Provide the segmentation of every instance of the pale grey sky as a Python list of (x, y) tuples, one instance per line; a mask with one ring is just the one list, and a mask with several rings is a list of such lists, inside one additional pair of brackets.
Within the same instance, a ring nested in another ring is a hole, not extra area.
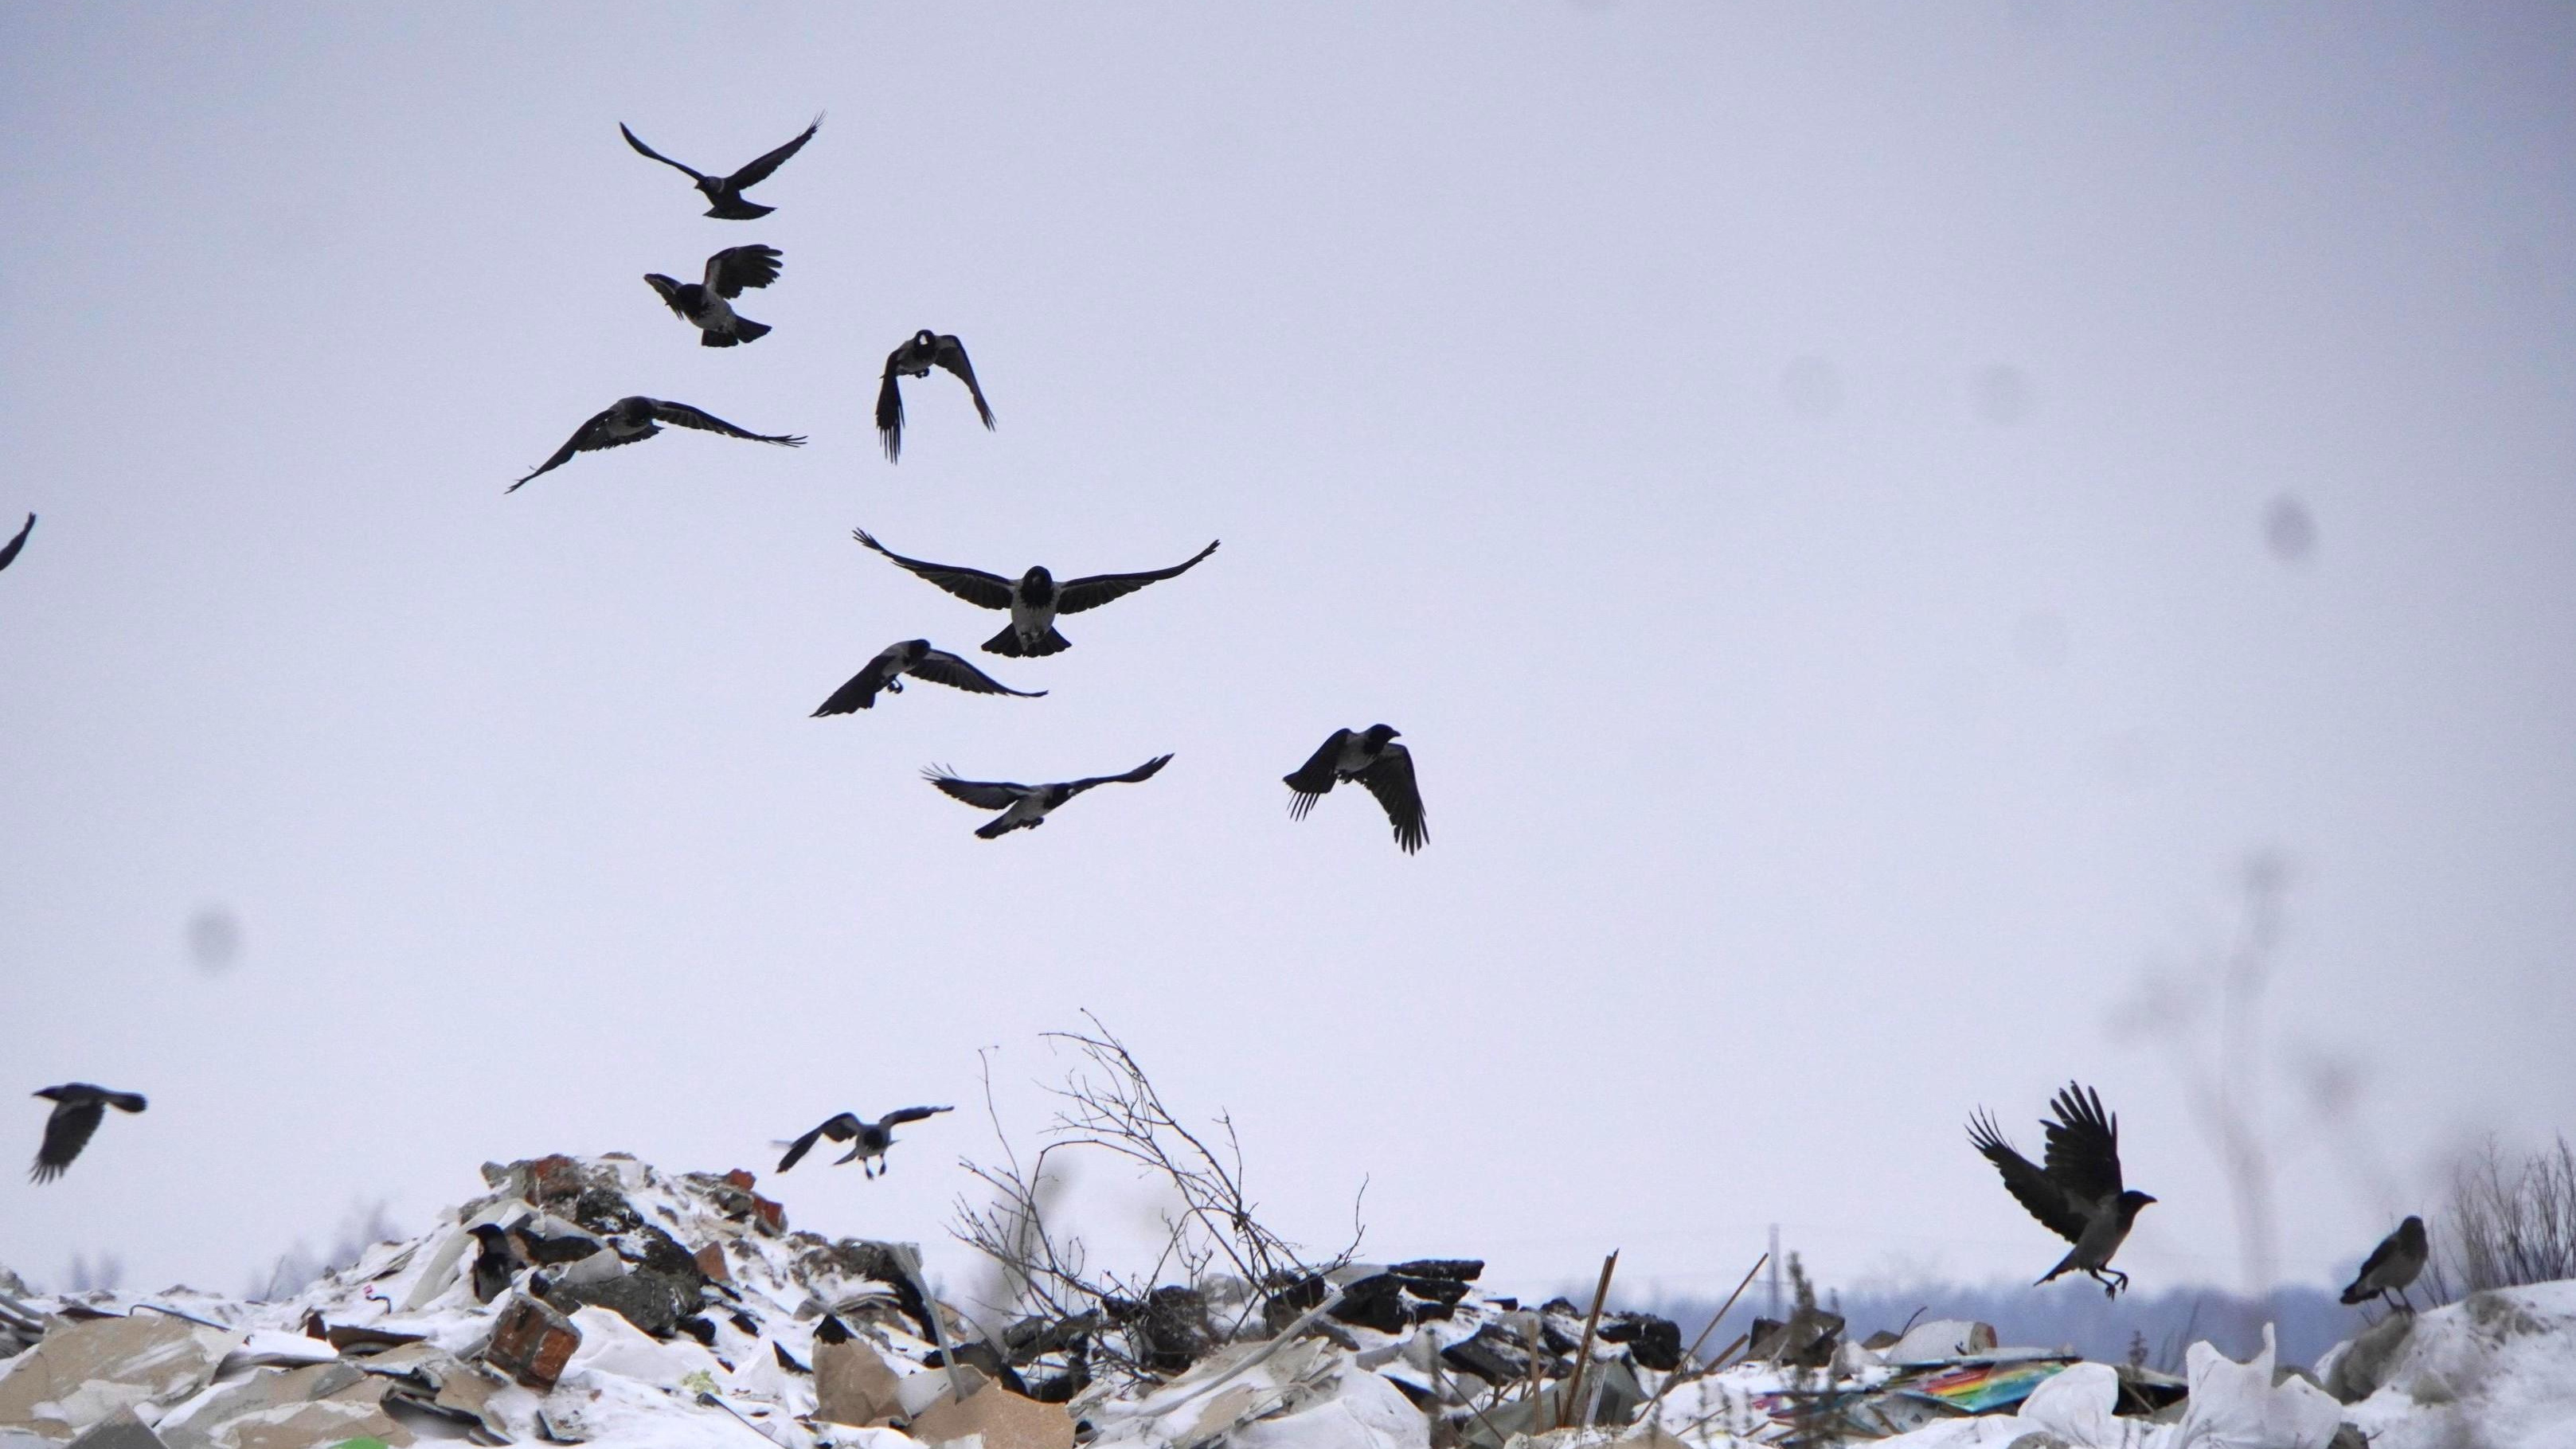
[[(11, 1093), (80, 1078), (151, 1093), (57, 1184), (0, 1175), (0, 1262), (55, 1282), (76, 1252), (220, 1288), (367, 1198), (416, 1226), (495, 1158), (625, 1148), (670, 1168), (749, 1166), (832, 1110), (975, 1099), (976, 1048), (996, 1045), (1007, 1111), (1031, 1124), (1046, 1031), (1098, 1010), (1185, 1106), (1234, 1112), (1264, 1206), (1291, 1235), (1333, 1240), (1363, 1175), (1375, 1249), (1486, 1255), (1509, 1286), (1572, 1280), (1614, 1246), (1632, 1282), (1723, 1290), (1778, 1221), (1824, 1275), (2035, 1275), (2057, 1256), (1961, 1135), (1982, 1103), (2030, 1149), (2047, 1092), (2080, 1074), (2121, 1114), (2132, 1180), (2159, 1195), (2122, 1260), (2145, 1287), (2236, 1275), (2227, 1187), (2166, 1056), (2113, 1026), (2145, 973), (2195, 968), (2235, 929), (2241, 863), (2277, 851), (2293, 875), (2263, 1030), (2281, 1144), (2282, 1274), (2314, 1281), (2353, 1261), (2477, 1133), (2547, 1134), (2576, 1099), (2576, 280), (2576, 12), (2564, 7), (1723, 7), (1605, 6), (188, 10), (11, 6), (0, 22), (0, 518), (44, 517), (0, 591), (0, 1027)], [(1009, 572), (1154, 568), (1225, 540), (1195, 573), (1069, 623), (1070, 654), (992, 665), (1037, 702), (917, 689), (857, 719), (805, 715), (878, 647), (915, 634), (966, 651), (999, 625), (859, 549), (854, 524), (907, 554)], [(933, 1243), (987, 1127), (966, 1110), (908, 1131), (885, 1181), (800, 1167), (780, 1191), (799, 1226)], [(1292, 826), (1279, 780), (1332, 728), (1385, 719), (1416, 749), (1433, 838), (1409, 860), (1355, 795)], [(639, 279), (750, 241), (785, 251), (754, 347), (702, 350)], [(926, 762), (1020, 780), (1117, 771), (1172, 750), (1171, 768), (998, 843), (915, 777)], [(639, 391), (814, 441), (795, 453), (684, 432), (503, 489), (601, 406)], [(988, 436), (946, 377), (915, 385), (904, 463), (883, 462), (867, 414), (884, 352), (920, 325), (964, 336), (1001, 420)], [(717, 170), (781, 143), (821, 109), (821, 135), (756, 193), (776, 215), (721, 223), (615, 129)], [(239, 923), (239, 959), (218, 974), (191, 962), (189, 921), (210, 908)], [(2304, 1080), (2359, 1069), (2344, 1125), (2313, 1127)], [(2304, 559), (2266, 549), (2266, 513), (2289, 497), (2316, 525)], [(20, 1099), (0, 1144), (32, 1153), (44, 1103)], [(1134, 1194), (1082, 1185), (1103, 1222)]]

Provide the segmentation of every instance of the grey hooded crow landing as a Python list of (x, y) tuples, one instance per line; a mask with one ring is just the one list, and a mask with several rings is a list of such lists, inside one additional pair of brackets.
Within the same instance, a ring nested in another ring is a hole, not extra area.
[(2075, 1244), (2072, 1250), (2037, 1283), (2044, 1284), (2069, 1271), (2082, 1271), (2106, 1287), (2106, 1296), (2114, 1296), (2128, 1284), (2128, 1275), (2107, 1266), (2129, 1232), (2140, 1209), (2158, 1199), (2124, 1187), (2118, 1153), (2116, 1117), (2106, 1114), (2096, 1092), (2070, 1082), (2052, 1102), (2057, 1121), (2045, 1122), (2045, 1168), (2030, 1163), (2004, 1140), (1989, 1114), (1981, 1112), (1970, 1123), (1971, 1143), (1996, 1167), (2013, 1196), (2045, 1226)]
[(783, 1172), (793, 1167), (815, 1144), (818, 1138), (828, 1138), (835, 1143), (854, 1142), (852, 1149), (833, 1164), (843, 1165), (854, 1160), (873, 1159), (862, 1163), (865, 1175), (872, 1178), (885, 1171), (884, 1155), (894, 1139), (891, 1128), (953, 1110), (948, 1106), (916, 1106), (890, 1113), (870, 1123), (849, 1112), (841, 1112), (787, 1145), (777, 1170)]
[(1418, 852), (1427, 838), (1426, 818), (1408, 748), (1392, 742), (1401, 732), (1381, 722), (1361, 732), (1338, 728), (1302, 767), (1282, 779), (1294, 791), (1290, 806), (1291, 819), (1302, 819), (1336, 783), (1357, 780), (1376, 798), (1388, 816), (1396, 842), (1406, 853)]
[(692, 178), (695, 186), (712, 204), (705, 215), (717, 219), (752, 220), (771, 213), (775, 208), (749, 201), (740, 194), (742, 190), (763, 181), (813, 137), (822, 118), (819, 114), (799, 136), (723, 177), (710, 176), (653, 150), (621, 122), (620, 130), (631, 147), (641, 155), (678, 169)]
[(980, 646), (986, 651), (1010, 657), (1050, 656), (1071, 646), (1053, 626), (1057, 616), (1082, 612), (1121, 598), (1152, 583), (1180, 575), (1217, 549), (1217, 540), (1181, 564), (1148, 572), (1089, 576), (1058, 583), (1044, 566), (1033, 566), (1015, 581), (974, 569), (926, 562), (895, 554), (861, 528), (853, 537), (899, 566), (979, 608), (1008, 611), (1012, 623)]
[(2396, 1293), (2412, 1312), (2411, 1301), (2404, 1298), (2404, 1291), (2428, 1264), (2429, 1248), (2425, 1226), (2421, 1217), (2410, 1215), (2372, 1251), (2349, 1286), (2341, 1292), (2340, 1303), (2354, 1306), (2375, 1297), (2384, 1300), (2389, 1293)]
[(545, 462), (504, 490), (510, 493), (534, 478), (569, 461), (577, 453), (627, 445), (656, 435), (664, 423), (787, 447), (801, 447), (806, 440), (802, 435), (761, 435), (739, 427), (689, 405), (641, 396), (628, 396), (592, 417)]
[(1019, 691), (1000, 684), (960, 657), (933, 647), (926, 639), (914, 639), (890, 644), (814, 711), (813, 717), (831, 716), (871, 708), (879, 691), (901, 694), (905, 675), (973, 693), (1009, 695), (1026, 698), (1044, 697), (1046, 691)]
[(30, 512), (20, 530), (4, 545), (0, 545), (0, 569), (5, 569), (18, 557), (37, 520), (37, 514)]
[(1124, 774), (1032, 786), (1008, 782), (981, 782), (962, 780), (940, 766), (924, 770), (924, 778), (950, 797), (976, 807), (1004, 812), (974, 832), (979, 838), (995, 839), (1013, 830), (1041, 826), (1048, 815), (1074, 797), (1094, 787), (1111, 783), (1140, 783), (1153, 777), (1173, 756), (1165, 753)]
[(729, 303), (746, 289), (765, 288), (779, 278), (782, 253), (766, 244), (727, 248), (706, 258), (701, 282), (683, 283), (657, 272), (643, 276), (676, 315), (701, 330), (701, 344), (710, 347), (730, 347), (758, 339), (772, 330), (769, 326), (738, 316)]
[(935, 365), (963, 379), (985, 428), (995, 428), (995, 417), (985, 398), (960, 340), (952, 335), (940, 335), (924, 328), (888, 355), (874, 416), (888, 461), (898, 460), (905, 414), (898, 383), (899, 376), (927, 377)]
[(85, 1083), (70, 1083), (37, 1091), (32, 1095), (54, 1101), (30, 1176), (32, 1182), (43, 1183), (61, 1175), (80, 1153), (102, 1122), (105, 1108), (111, 1105), (126, 1113), (140, 1113), (146, 1109), (146, 1098), (139, 1094), (116, 1091)]

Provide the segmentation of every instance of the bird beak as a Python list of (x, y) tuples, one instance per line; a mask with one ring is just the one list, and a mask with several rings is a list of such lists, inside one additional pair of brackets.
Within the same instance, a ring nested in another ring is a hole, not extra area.
[(2158, 1202), (2160, 1200), (2150, 1195), (2142, 1195), (2141, 1206)]

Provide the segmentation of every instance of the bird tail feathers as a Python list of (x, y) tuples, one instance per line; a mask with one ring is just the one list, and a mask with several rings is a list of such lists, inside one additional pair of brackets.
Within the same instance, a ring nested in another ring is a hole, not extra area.
[(746, 338), (723, 332), (710, 330), (701, 330), (700, 343), (703, 347), (723, 348), (733, 347)]
[(733, 336), (741, 342), (748, 343), (768, 334), (772, 330), (771, 326), (736, 316)]
[(980, 827), (974, 832), (980, 839), (996, 839), (1016, 828), (1033, 827), (1041, 822), (1034, 820), (1015, 820), (1006, 815)]
[(1041, 657), (1056, 654), (1070, 647), (1070, 642), (1051, 626), (1033, 645), (1022, 645), (1014, 626), (1007, 626), (982, 646), (983, 650), (1009, 657)]

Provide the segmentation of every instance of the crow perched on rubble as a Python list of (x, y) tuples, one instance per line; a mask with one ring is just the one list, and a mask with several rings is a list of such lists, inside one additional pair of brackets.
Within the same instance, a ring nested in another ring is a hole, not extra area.
[(2158, 1200), (2145, 1193), (2124, 1188), (2118, 1155), (2116, 1117), (2106, 1114), (2096, 1092), (2071, 1082), (2052, 1102), (2057, 1121), (2044, 1123), (2046, 1137), (2045, 1168), (2033, 1164), (2005, 1142), (1989, 1114), (1981, 1112), (1970, 1123), (1970, 1141), (1997, 1168), (2010, 1192), (2043, 1224), (2075, 1244), (2072, 1250), (2037, 1283), (2044, 1284), (2069, 1271), (2082, 1271), (2104, 1285), (2109, 1297), (2128, 1285), (2128, 1275), (2106, 1266), (2129, 1232), (2140, 1208)]
[(480, 1248), (470, 1274), (477, 1303), (488, 1303), (508, 1289), (518, 1268), (527, 1262), (510, 1230), (497, 1223), (482, 1223), (468, 1229)]
[(37, 514), (30, 512), (20, 530), (4, 545), (0, 545), (0, 569), (4, 569), (14, 562), (22, 549), (37, 520)]
[(813, 137), (823, 117), (819, 116), (800, 135), (724, 177), (710, 176), (651, 149), (621, 122), (621, 132), (631, 147), (641, 155), (683, 171), (711, 204), (706, 216), (720, 219), (751, 220), (771, 213), (775, 208), (750, 201), (739, 194), (742, 190), (763, 181)]
[(1088, 576), (1058, 582), (1044, 566), (1033, 566), (1015, 581), (976, 569), (931, 563), (894, 554), (863, 529), (854, 530), (855, 539), (903, 568), (979, 608), (1008, 611), (1011, 623), (981, 646), (986, 651), (1012, 657), (1053, 655), (1071, 646), (1053, 626), (1057, 616), (1083, 612), (1121, 598), (1152, 583), (1183, 574), (1218, 548), (1215, 541), (1181, 564), (1153, 571)]
[(789, 1144), (777, 1170), (783, 1172), (793, 1167), (821, 1137), (837, 1142), (855, 1141), (855, 1146), (834, 1165), (864, 1158), (873, 1160), (862, 1164), (865, 1175), (871, 1178), (882, 1173), (884, 1156), (893, 1139), (891, 1128), (953, 1110), (950, 1106), (917, 1106), (892, 1112), (870, 1123), (847, 1111), (839, 1113)]
[(961, 341), (955, 335), (942, 335), (923, 328), (887, 356), (874, 416), (885, 453), (890, 463), (899, 459), (902, 429), (905, 415), (898, 380), (902, 376), (926, 378), (934, 365), (957, 375), (967, 386), (980, 418), (989, 431), (995, 427), (994, 415), (984, 397)]
[(146, 1098), (139, 1094), (116, 1091), (85, 1083), (70, 1083), (40, 1090), (32, 1094), (54, 1102), (30, 1177), (32, 1182), (43, 1183), (59, 1176), (79, 1154), (103, 1120), (105, 1106), (113, 1105), (125, 1113), (140, 1113), (146, 1109)]
[(1302, 819), (1336, 783), (1356, 780), (1370, 791), (1387, 813), (1398, 845), (1408, 854), (1419, 850), (1427, 837), (1426, 819), (1408, 748), (1391, 742), (1401, 733), (1383, 722), (1361, 732), (1338, 728), (1302, 767), (1282, 779), (1292, 789), (1291, 819)]
[(975, 831), (978, 838), (995, 839), (1016, 829), (1039, 827), (1050, 813), (1086, 790), (1108, 783), (1140, 783), (1153, 777), (1173, 757), (1167, 752), (1124, 774), (1037, 785), (1008, 782), (980, 782), (961, 779), (939, 766), (924, 770), (924, 778), (950, 797), (976, 807), (1004, 812)]
[(2340, 1303), (2354, 1306), (2375, 1297), (2383, 1300), (2394, 1291), (2412, 1312), (2411, 1301), (2405, 1299), (2404, 1291), (2425, 1267), (2430, 1254), (2425, 1225), (2419, 1216), (2410, 1215), (2372, 1251), (2349, 1286), (2341, 1292)]

